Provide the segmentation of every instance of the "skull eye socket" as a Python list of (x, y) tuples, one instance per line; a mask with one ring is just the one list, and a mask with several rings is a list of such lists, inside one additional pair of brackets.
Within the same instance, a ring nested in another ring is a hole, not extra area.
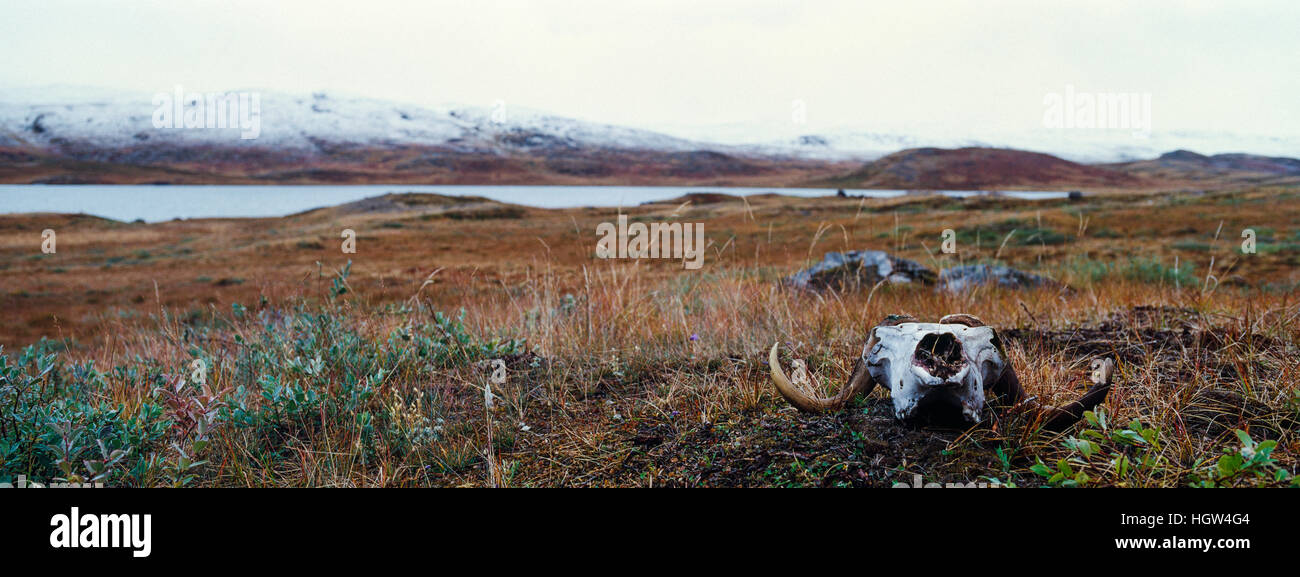
[(952, 333), (931, 333), (923, 336), (917, 345), (914, 355), (914, 364), (923, 368), (933, 376), (943, 379), (956, 375), (966, 363), (961, 342)]

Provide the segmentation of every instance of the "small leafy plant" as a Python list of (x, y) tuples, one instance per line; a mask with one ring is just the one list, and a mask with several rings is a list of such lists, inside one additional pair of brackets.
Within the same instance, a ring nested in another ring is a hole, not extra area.
[(1125, 429), (1113, 426), (1104, 407), (1084, 413), (1085, 419), (1089, 427), (1081, 431), (1077, 437), (1071, 437), (1061, 442), (1073, 455), (1059, 459), (1054, 465), (1045, 464), (1040, 458), (1030, 469), (1035, 473), (1046, 478), (1048, 486), (1079, 487), (1103, 481), (1120, 486), (1142, 485), (1146, 481), (1172, 474), (1168, 461), (1163, 454), (1159, 428), (1145, 427), (1138, 419), (1133, 419)]
[(1197, 487), (1228, 487), (1243, 484), (1282, 485), (1289, 484), (1294, 487), (1300, 487), (1300, 477), (1292, 475), (1271, 456), (1278, 443), (1273, 440), (1257, 442), (1245, 431), (1235, 430), (1235, 434), (1240, 443), (1240, 447), (1227, 447), (1223, 449), (1224, 454), (1213, 463), (1194, 475), (1191, 485)]

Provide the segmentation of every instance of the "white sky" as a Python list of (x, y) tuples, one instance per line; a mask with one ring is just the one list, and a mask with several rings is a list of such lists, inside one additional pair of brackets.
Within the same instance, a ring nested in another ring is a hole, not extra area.
[(1257, 134), (1300, 134), (1300, 2), (1293, 0), (1236, 2), (1030, 1), (985, 2), (743, 1), (695, 0), (512, 1), (264, 0), (4, 0), (0, 10), (0, 86), (70, 84), (158, 92), (180, 84), (192, 92), (259, 89), (289, 92), (331, 91), (431, 105), (452, 103), (487, 106), (497, 101), (583, 119), (655, 129), (733, 124), (760, 128), (790, 124), (792, 100), (805, 101), (808, 121), (800, 132), (841, 128), (942, 126), (966, 134), (1042, 127), (1044, 95), (1072, 85), (1078, 92), (1150, 92), (1155, 130), (1224, 131)]

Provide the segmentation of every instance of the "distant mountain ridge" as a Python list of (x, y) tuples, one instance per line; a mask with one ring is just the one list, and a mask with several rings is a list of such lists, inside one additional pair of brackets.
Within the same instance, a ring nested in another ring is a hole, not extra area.
[[(129, 147), (156, 144), (271, 149), (301, 153), (328, 153), (337, 146), (393, 147), (412, 146), (443, 146), (468, 151), (498, 151), (544, 147), (602, 147), (685, 151), (700, 148), (696, 143), (648, 131), (585, 122), (521, 109), (460, 107), (429, 108), (367, 98), (334, 96), (323, 92), (305, 95), (259, 92), (259, 133), (255, 139), (241, 141), (238, 129), (183, 128), (155, 128), (153, 114), (158, 107), (149, 95), (115, 92), (71, 102), (30, 103), (3, 100), (0, 92), (0, 146), (71, 147), (78, 148)], [(191, 102), (186, 102), (185, 110), (202, 109)]]
[(1300, 184), (1300, 159), (1235, 153), (1227, 154), (1205, 155), (1186, 150), (1176, 150), (1162, 155), (1154, 159), (1112, 164), (1107, 167), (1143, 178), (1172, 183), (1181, 181), (1186, 186), (1197, 186), (1208, 182), (1241, 185), (1289, 185)]
[(1300, 159), (1281, 157), (1271, 157), (1237, 153), (1227, 154), (1205, 155), (1185, 150), (1178, 150), (1164, 154), (1156, 159), (1129, 164), (1151, 165), (1188, 170), (1200, 170), (1220, 173), (1241, 172), (1286, 175), (1300, 175)]
[(595, 184), (738, 186), (827, 186), (865, 188), (948, 189), (1026, 188), (1150, 189), (1207, 180), (1227, 182), (1290, 182), (1300, 177), (1300, 161), (1292, 158), (1243, 154), (1202, 155), (1181, 149), (1152, 159), (1088, 165), (1047, 154), (977, 143), (949, 148), (911, 146), (917, 139), (881, 133), (809, 134), (784, 143), (720, 143), (682, 138), (651, 131), (576, 120), (513, 107), (428, 107), (325, 93), (302, 95), (260, 92), (257, 138), (242, 140), (240, 128), (155, 128), (153, 95), (75, 90), (26, 92), (0, 89), (0, 182), (66, 184), (82, 183)]
[(1145, 184), (1140, 178), (1117, 170), (1071, 162), (1048, 154), (1007, 149), (969, 147), (956, 149), (922, 148), (904, 150), (888, 155), (844, 176), (832, 179), (828, 183), (846, 187), (939, 190), (975, 190), (999, 187), (1057, 187), (1112, 188), (1136, 187)]
[(648, 131), (581, 121), (515, 108), (421, 107), (365, 98), (337, 97), (322, 92), (310, 95), (259, 94), (260, 115), (257, 139), (241, 139), (239, 128), (154, 128), (155, 103), (141, 95), (115, 93), (66, 102), (42, 104), (0, 100), (0, 181), (51, 183), (140, 182), (399, 183), (522, 184), (701, 182), (766, 184), (770, 178), (782, 182), (823, 175), (835, 163), (822, 160), (803, 160), (791, 155), (755, 153), (742, 147), (695, 142)]

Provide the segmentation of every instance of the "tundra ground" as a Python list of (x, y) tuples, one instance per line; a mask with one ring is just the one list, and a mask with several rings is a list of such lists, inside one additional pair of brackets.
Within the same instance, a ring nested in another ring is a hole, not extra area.
[[(0, 344), (0, 477), (99, 479), (114, 485), (848, 486), (922, 482), (1093, 486), (1290, 485), (1300, 463), (1300, 271), (1300, 190), (1264, 188), (1203, 195), (1103, 195), (1076, 202), (917, 197), (883, 200), (696, 195), (674, 202), (621, 209), (634, 220), (703, 222), (710, 245), (701, 271), (684, 270), (680, 262), (595, 259), (596, 224), (616, 220), (618, 208), (543, 210), (437, 196), (395, 197), (279, 218), (129, 224), (76, 215), (0, 216)], [(1000, 330), (1027, 392), (1049, 402), (1075, 398), (1087, 383), (1087, 363), (1100, 354), (1119, 360), (1116, 384), (1103, 410), (1063, 435), (1048, 435), (1017, 416), (963, 430), (918, 429), (895, 422), (879, 389), (838, 414), (806, 416), (785, 405), (768, 383), (766, 352), (778, 340), (789, 361), (805, 358), (814, 385), (830, 392), (843, 383), (870, 327), (892, 312), (932, 320), (952, 312), (973, 313)], [(883, 249), (937, 269), (972, 262), (999, 262), (1051, 276), (1071, 288), (940, 293), (925, 286), (880, 285), (846, 293), (803, 293), (781, 287), (780, 279), (833, 250)], [(356, 230), (356, 254), (340, 252), (342, 229)], [(43, 229), (57, 231), (57, 253), (40, 252)], [(504, 380), (487, 391), (495, 359), (505, 363)], [(955, 232), (956, 255), (940, 251), (944, 229)], [(1256, 253), (1241, 253), (1244, 228), (1255, 233)]]

